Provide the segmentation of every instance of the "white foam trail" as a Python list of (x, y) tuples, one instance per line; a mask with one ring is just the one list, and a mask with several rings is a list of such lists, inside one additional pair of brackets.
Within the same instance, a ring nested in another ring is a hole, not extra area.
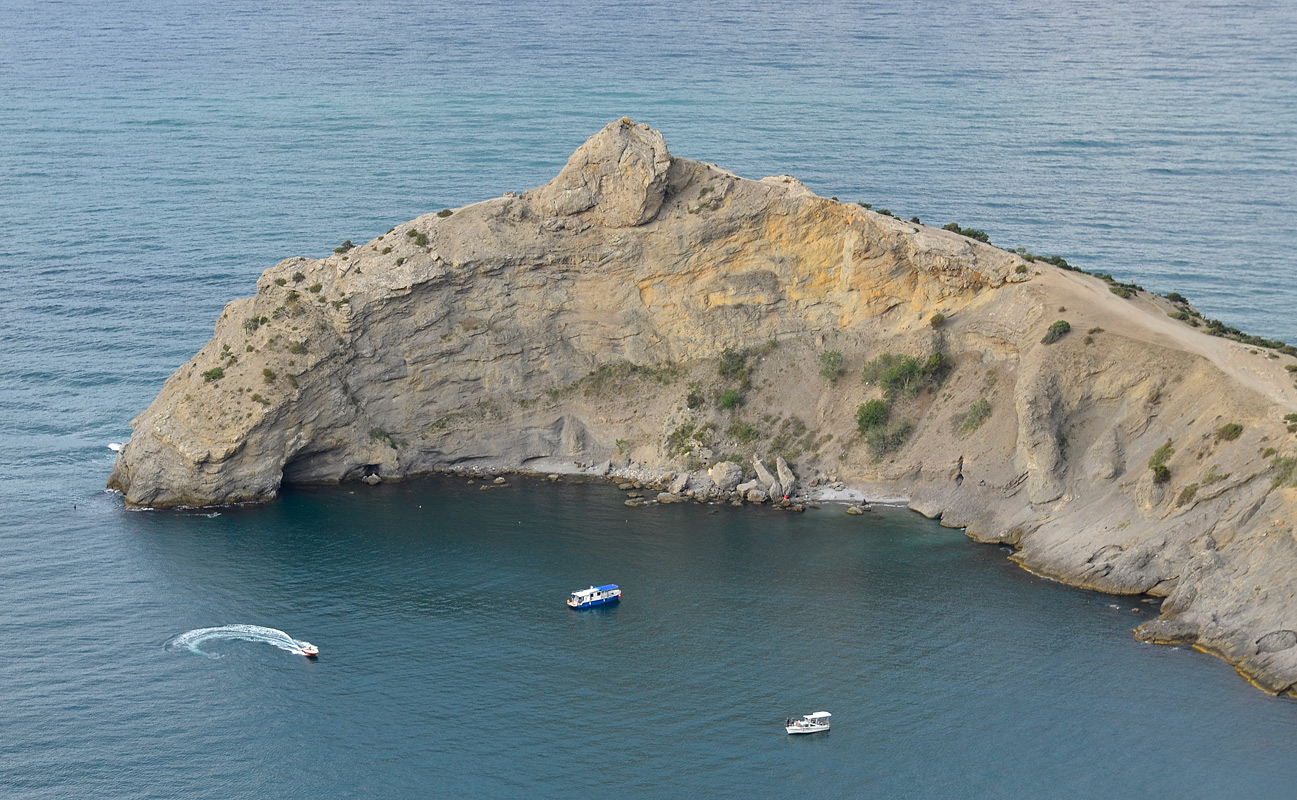
[(296, 640), (283, 631), (261, 626), (237, 624), (217, 627), (196, 629), (172, 637), (163, 646), (169, 651), (185, 650), (209, 658), (220, 658), (222, 655), (207, 653), (201, 649), (202, 643), (213, 640), (240, 640), (264, 643), (295, 654), (304, 655), (304, 647), (309, 647), (311, 643)]
[(119, 452), (123, 447), (125, 443), (113, 442), (107, 445), (109, 449), (115, 452)]

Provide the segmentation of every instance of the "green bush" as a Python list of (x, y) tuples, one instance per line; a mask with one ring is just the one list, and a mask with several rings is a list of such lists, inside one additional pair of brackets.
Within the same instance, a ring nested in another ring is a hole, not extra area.
[(1297, 457), (1291, 456), (1276, 459), (1272, 462), (1271, 471), (1273, 478), (1273, 486), (1278, 487), (1284, 486), (1288, 487), (1297, 486)]
[(287, 282), (287, 279), (281, 277), (274, 280), (275, 284), (281, 287), (285, 286)]
[(1297, 364), (1289, 364), (1285, 365), (1285, 369), (1289, 372), (1297, 372)]
[(940, 327), (945, 323), (946, 319), (945, 315), (941, 312), (937, 312), (932, 315), (929, 321), (930, 326), (935, 329)]
[(1047, 345), (1056, 342), (1068, 333), (1071, 329), (1070, 323), (1064, 320), (1058, 320), (1051, 325), (1040, 342)]
[(1014, 271), (1018, 274), (1024, 274), (1028, 272), (1028, 268), (1026, 264), (1018, 264)]
[(322, 289), (322, 284), (318, 282), (308, 287), (307, 292), (314, 293), (318, 294)]
[(305, 275), (300, 271), (294, 273), (291, 278), (294, 283), (299, 283), (305, 279)]
[(450, 208), (446, 208), (436, 214), (438, 217), (443, 218), (450, 217), (454, 213)]
[(1134, 296), (1134, 291), (1127, 286), (1119, 285), (1111, 285), (1109, 290), (1113, 293), (1125, 299), (1128, 299)]
[(746, 363), (747, 355), (745, 351), (736, 351), (727, 347), (720, 355), (719, 366), (719, 373), (722, 377), (731, 378), (742, 377)]
[(827, 380), (831, 383), (835, 383), (843, 375), (845, 371), (843, 367), (843, 355), (840, 351), (832, 350), (821, 353), (818, 358), (821, 366), (819, 371), (819, 375)]
[(426, 246), (428, 242), (427, 235), (421, 232), (415, 237), (415, 242), (416, 246)]
[(272, 370), (268, 368), (264, 368), (262, 372), (263, 372), (263, 378), (266, 383), (272, 383), (276, 380), (277, 374)]
[(912, 216), (910, 219), (911, 222), (915, 224), (920, 225), (922, 224), (919, 217), (917, 216)]
[(875, 212), (882, 215), (890, 217), (894, 216), (892, 212), (888, 209), (884, 208), (880, 208)]
[(1172, 302), (1184, 304), (1188, 303), (1187, 299), (1181, 294), (1177, 292), (1171, 292), (1166, 295), (1166, 298)]
[(1227, 441), (1233, 441), (1239, 438), (1245, 428), (1237, 423), (1230, 423), (1223, 426), (1217, 431), (1216, 436), (1218, 440)]
[(901, 395), (914, 396), (924, 389), (933, 390), (940, 386), (953, 366), (949, 359), (939, 352), (934, 352), (923, 362), (914, 357), (885, 353), (866, 364), (862, 372), (862, 383), (881, 385), (890, 401)]
[(718, 398), (718, 407), (727, 410), (734, 409), (742, 403), (742, 395), (736, 390), (731, 389), (721, 393)]
[(1168, 439), (1165, 443), (1155, 450), (1148, 461), (1148, 465), (1154, 474), (1154, 483), (1163, 483), (1170, 479), (1170, 471), (1164, 464), (1175, 452), (1172, 441)]
[(906, 441), (912, 431), (912, 425), (908, 422), (901, 422), (885, 428), (876, 428), (867, 433), (866, 440), (873, 456), (879, 458), (900, 448)]
[(972, 403), (960, 427), (961, 433), (968, 433), (974, 431), (987, 421), (992, 416), (992, 407), (987, 399), (983, 398)]
[(253, 393), (250, 399), (253, 401), (263, 405), (268, 405), (270, 401), (263, 397), (257, 393)]
[(354, 246), (350, 240), (346, 240), (342, 245), (334, 249), (334, 254), (340, 254), (345, 253), (354, 248)]
[(305, 354), (308, 350), (307, 343), (304, 341), (291, 342), (287, 350), (293, 354)]
[(402, 265), (406, 259), (404, 258), (406, 257), (398, 257), (395, 262), (395, 265), (398, 266)]
[(415, 237), (420, 233), (415, 229), (410, 229), (406, 231), (406, 236), (411, 238)]
[(886, 424), (890, 415), (890, 407), (885, 401), (878, 399), (873, 399), (859, 406), (856, 414), (858, 431), (863, 435)]
[(205, 381), (206, 382), (222, 379), (225, 374), (223, 368), (218, 366), (203, 372), (201, 374)]
[(699, 386), (693, 384), (690, 388), (686, 398), (687, 408), (695, 410), (701, 408), (705, 403), (705, 398)]
[(985, 231), (971, 228), (963, 228), (957, 223), (951, 222), (943, 226), (943, 230), (951, 231), (963, 236), (985, 243), (989, 243), (989, 236)]
[(1176, 507), (1179, 508), (1193, 501), (1199, 488), (1199, 484), (1194, 483), (1184, 487), (1176, 501)]
[[(759, 432), (755, 427), (747, 423), (735, 422), (726, 430), (727, 434), (742, 444), (749, 444), (759, 438)], [(738, 463), (743, 463), (739, 458), (730, 459)]]
[(390, 253), (392, 249), (391, 246), (385, 246), (379, 253), (385, 255)]

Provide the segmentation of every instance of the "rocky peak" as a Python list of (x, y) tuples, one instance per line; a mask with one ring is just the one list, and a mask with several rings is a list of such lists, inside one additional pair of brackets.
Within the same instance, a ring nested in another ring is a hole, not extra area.
[(558, 175), (548, 183), (525, 193), (524, 198), (533, 212), (546, 217), (587, 214), (596, 222), (606, 227), (623, 228), (645, 224), (654, 218), (663, 204), (672, 159), (662, 134), (645, 124), (636, 124), (628, 118), (623, 118), (604, 127), (576, 150)]

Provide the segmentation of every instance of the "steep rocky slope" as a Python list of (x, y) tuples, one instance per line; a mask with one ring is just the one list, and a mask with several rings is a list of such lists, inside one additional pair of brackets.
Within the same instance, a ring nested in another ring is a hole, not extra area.
[[(1010, 542), (1025, 568), (1105, 592), (1165, 595), (1161, 614), (1136, 632), (1148, 641), (1188, 641), (1220, 654), (1266, 689), (1279, 692), (1297, 685), (1297, 490), (1290, 487), (1294, 438), (1283, 418), (1297, 410), (1288, 358), (1207, 335), (1174, 318), (1171, 302), (1141, 292), (1125, 300), (1096, 278), (1059, 269), (967, 238), (816, 196), (791, 177), (745, 180), (715, 166), (670, 155), (660, 134), (624, 119), (609, 125), (578, 149), (555, 180), (537, 189), (425, 216), (322, 260), (287, 259), (263, 273), (254, 296), (228, 304), (208, 345), (169, 378), (120, 454), (109, 483), (133, 506), (199, 505), (272, 499), (283, 482), (345, 481), (480, 466), (500, 471), (604, 460), (664, 470), (760, 455), (787, 457), (803, 477), (834, 475), (879, 496), (907, 496), (914, 508), (983, 541)], [(885, 353), (917, 357), (915, 383), (861, 382), (862, 368)], [(868, 400), (887, 398), (889, 419), (864, 437), (857, 432), (857, 409)], [(1072, 329), (1050, 345), (1041, 339), (1059, 319)]]

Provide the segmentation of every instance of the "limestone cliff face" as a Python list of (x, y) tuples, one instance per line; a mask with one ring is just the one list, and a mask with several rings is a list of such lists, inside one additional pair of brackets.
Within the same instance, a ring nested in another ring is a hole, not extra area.
[[(385, 479), (474, 465), (516, 470), (563, 460), (629, 462), (664, 469), (716, 461), (730, 453), (789, 457), (801, 478), (832, 474), (882, 494), (909, 496), (915, 508), (982, 540), (1009, 542), (1028, 569), (1103, 591), (1165, 595), (1161, 616), (1138, 629), (1150, 641), (1191, 641), (1221, 654), (1272, 692), (1297, 685), (1297, 491), (1274, 483), (1273, 458), (1293, 455), (1294, 442), (1282, 418), (1297, 409), (1297, 396), (1280, 360), (1204, 334), (1166, 316), (1171, 304), (1145, 294), (1122, 300), (1097, 279), (1061, 270), (969, 239), (815, 196), (790, 177), (748, 181), (709, 164), (671, 156), (659, 133), (624, 119), (601, 130), (545, 186), (402, 224), (378, 239), (322, 260), (288, 259), (263, 273), (254, 296), (228, 304), (209, 343), (169, 379), (119, 456), (110, 481), (133, 506), (202, 505), (273, 498), (282, 483)], [(947, 355), (954, 369), (937, 391), (895, 401), (892, 416), (912, 426), (900, 447), (877, 459), (856, 432), (855, 409), (882, 390), (859, 382), (860, 367), (883, 352)], [(820, 354), (841, 352), (846, 376), (834, 382), (820, 376)], [(1074, 329), (1055, 344), (1040, 343), (1046, 327), (1062, 318)], [(1170, 478), (1157, 483), (1148, 461), (1159, 448)], [(1243, 427), (1236, 439), (1219, 434), (1231, 422)]]

